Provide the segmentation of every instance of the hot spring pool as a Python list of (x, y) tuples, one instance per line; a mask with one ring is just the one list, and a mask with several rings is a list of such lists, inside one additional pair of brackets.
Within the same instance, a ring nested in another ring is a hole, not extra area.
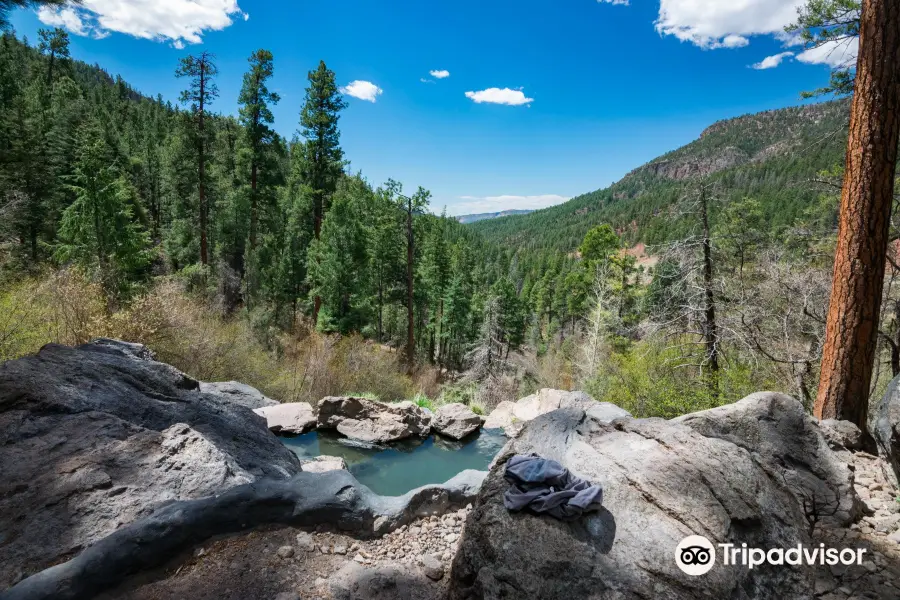
[(362, 483), (378, 494), (389, 496), (398, 496), (423, 485), (443, 483), (466, 469), (486, 470), (490, 462), (508, 440), (499, 430), (483, 430), (459, 442), (433, 435), (425, 439), (405, 440), (386, 447), (368, 446), (343, 437), (333, 432), (311, 432), (300, 436), (280, 438), (283, 444), (293, 451), (301, 460), (323, 455), (338, 456), (345, 460), (351, 473)]

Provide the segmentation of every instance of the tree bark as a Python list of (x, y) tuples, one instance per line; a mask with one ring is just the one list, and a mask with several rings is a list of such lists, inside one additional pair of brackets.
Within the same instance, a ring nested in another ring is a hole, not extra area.
[(378, 342), (383, 344), (383, 278), (379, 269), (378, 296), (378, 318), (377, 324), (378, 334)]
[(250, 218), (250, 226), (249, 239), (250, 251), (255, 250), (257, 243), (258, 215), (257, 189), (258, 171), (258, 167), (255, 160), (251, 167), (251, 195)]
[(882, 298), (900, 127), (900, 4), (895, 0), (865, 0), (862, 7), (855, 93), (851, 109), (849, 138), (839, 220), (839, 230), (820, 381), (814, 412), (818, 419), (836, 418), (853, 421), (864, 430), (867, 420), (869, 391), (875, 358), (879, 315)]

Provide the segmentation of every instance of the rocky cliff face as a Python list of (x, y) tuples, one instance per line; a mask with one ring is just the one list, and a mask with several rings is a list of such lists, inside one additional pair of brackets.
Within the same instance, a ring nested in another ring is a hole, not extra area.
[(173, 501), (208, 496), (261, 477), (286, 478), (301, 472), (299, 462), (268, 430), (264, 419), (254, 414), (250, 407), (271, 402), (250, 386), (202, 384), (170, 366), (154, 361), (146, 347), (106, 339), (75, 348), (49, 345), (33, 356), (0, 365), (0, 588), (7, 587), (25, 575), (68, 558), (99, 539)]

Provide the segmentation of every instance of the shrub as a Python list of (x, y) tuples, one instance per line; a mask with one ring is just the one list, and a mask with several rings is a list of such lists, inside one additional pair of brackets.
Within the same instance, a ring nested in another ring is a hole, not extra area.
[(629, 411), (636, 417), (659, 417), (667, 419), (733, 402), (759, 389), (760, 373), (754, 373), (748, 365), (728, 364), (719, 372), (717, 385), (701, 376), (698, 369), (689, 365), (700, 363), (700, 357), (685, 357), (671, 346), (667, 346), (663, 340), (649, 338), (631, 345), (624, 353), (612, 353), (595, 378), (586, 383), (586, 391), (598, 400), (613, 403)]
[(373, 397), (391, 401), (411, 397), (415, 389), (410, 378), (403, 373), (398, 354), (366, 341), (360, 336), (329, 336), (317, 333), (301, 325), (293, 335), (275, 334), (271, 327), (261, 326), (266, 320), (260, 312), (254, 327), (249, 318), (240, 314), (224, 317), (210, 306), (205, 293), (188, 294), (183, 276), (159, 278), (150, 290), (114, 312), (110, 311), (100, 287), (73, 271), (62, 271), (41, 277), (19, 281), (0, 290), (0, 360), (12, 359), (34, 353), (49, 341), (73, 346), (100, 337), (111, 337), (145, 344), (163, 361), (202, 381), (237, 380), (257, 388), (274, 399), (291, 402), (304, 401), (315, 403), (324, 396), (341, 394), (348, 390), (364, 390)]
[(421, 393), (417, 393), (414, 397), (412, 401), (418, 406), (432, 411), (435, 409), (435, 403), (425, 395)]

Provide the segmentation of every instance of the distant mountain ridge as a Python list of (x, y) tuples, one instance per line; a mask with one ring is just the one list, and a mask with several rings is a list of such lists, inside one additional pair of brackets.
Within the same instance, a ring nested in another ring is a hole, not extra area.
[(577, 247), (589, 229), (603, 223), (611, 224), (627, 242), (654, 244), (689, 235), (690, 225), (676, 209), (680, 199), (696, 187), (700, 177), (713, 184), (720, 205), (745, 198), (758, 199), (767, 225), (774, 229), (791, 226), (803, 218), (824, 192), (811, 182), (820, 172), (844, 165), (850, 99), (840, 99), (827, 102), (766, 111), (716, 122), (704, 130), (698, 139), (636, 168), (610, 187), (576, 197), (565, 203), (523, 215), (474, 222), (472, 227), (489, 242), (530, 251), (557, 250), (570, 253)]
[(509, 216), (515, 216), (529, 214), (535, 211), (531, 210), (511, 209), (498, 212), (473, 214), (459, 216), (455, 217), (461, 224), (468, 224), (477, 222), (487, 220)]

